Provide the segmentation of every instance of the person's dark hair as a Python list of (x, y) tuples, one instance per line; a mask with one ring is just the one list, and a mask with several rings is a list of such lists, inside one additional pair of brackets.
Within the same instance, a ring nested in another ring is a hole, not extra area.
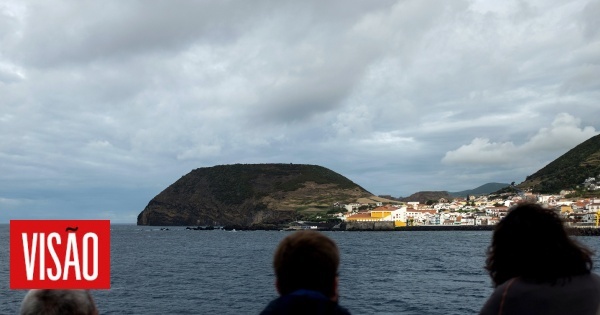
[(492, 242), (487, 251), (486, 267), (495, 285), (498, 286), (511, 278), (518, 277), (537, 282), (548, 282), (554, 284), (558, 279), (583, 274), (589, 273), (592, 267), (591, 251), (568, 236), (561, 219), (556, 212), (536, 204), (526, 203), (516, 206), (508, 212), (507, 216), (496, 225), (492, 238)]
[(321, 233), (313, 231), (298, 231), (288, 236), (281, 241), (275, 252), (273, 264), (280, 294), (284, 295), (300, 289), (305, 289), (318, 291), (329, 297), (335, 295), (335, 281), (340, 260), (339, 255), (339, 251), (335, 243), (330, 239)]
[(97, 315), (97, 310), (95, 304), (91, 295), (88, 290), (30, 290), (22, 301), (20, 312), (21, 315)]

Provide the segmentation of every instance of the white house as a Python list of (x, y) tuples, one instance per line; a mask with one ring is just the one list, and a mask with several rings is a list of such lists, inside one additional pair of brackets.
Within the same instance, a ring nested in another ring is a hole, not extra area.
[(461, 225), (475, 225), (475, 218), (471, 217), (462, 217), (461, 220)]
[(592, 204), (588, 204), (587, 210), (590, 212), (595, 212), (600, 211), (600, 203), (590, 203)]
[(344, 205), (344, 208), (349, 212), (358, 211), (360, 204), (356, 203), (351, 203), (353, 204), (348, 204)]

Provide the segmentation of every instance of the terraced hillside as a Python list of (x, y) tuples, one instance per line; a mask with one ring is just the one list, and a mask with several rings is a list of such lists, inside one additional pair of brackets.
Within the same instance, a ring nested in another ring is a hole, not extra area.
[(248, 226), (260, 224), (275, 224), (293, 220), (297, 217), (298, 212), (316, 209), (329, 209), (335, 202), (346, 203), (355, 202), (362, 198), (378, 198), (373, 195), (347, 178), (329, 169), (315, 165), (291, 164), (234, 164), (195, 169), (171, 185), (151, 200), (138, 217), (137, 225), (237, 225)]

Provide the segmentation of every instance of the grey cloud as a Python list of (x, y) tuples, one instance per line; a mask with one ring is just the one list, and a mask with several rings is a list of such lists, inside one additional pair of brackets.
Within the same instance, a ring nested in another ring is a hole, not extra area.
[[(517, 1), (494, 2), (482, 1), (261, 1), (248, 2), (214, 1), (175, 3), (166, 1), (15, 3), (0, 8), (0, 37), (0, 173), (0, 206), (13, 212), (1, 212), (0, 221), (21, 211), (34, 218), (47, 209), (61, 216), (77, 213), (132, 220), (152, 196), (192, 169), (216, 164), (282, 162), (321, 164), (339, 172), (376, 194), (406, 195), (421, 189), (462, 190), (493, 181), (520, 181), (560, 153), (600, 129), (598, 105), (598, 42), (593, 13), (598, 2), (576, 1), (533, 2), (523, 9)], [(83, 198), (68, 197), (75, 191), (89, 197), (94, 189), (110, 192), (118, 202), (87, 203)], [(483, 153), (503, 153), (502, 149), (533, 157), (519, 165)], [(551, 145), (550, 138), (560, 139), (558, 148)], [(468, 156), (476, 160), (465, 166)], [(131, 199), (118, 191), (131, 192)]]
[(483, 164), (492, 165), (507, 165), (512, 166), (522, 164), (529, 164), (533, 161), (538, 161), (540, 156), (548, 157), (549, 159), (553, 159), (582, 142), (598, 134), (595, 128), (590, 126), (580, 127), (580, 120), (568, 114), (564, 113), (558, 115), (549, 128), (542, 128), (524, 143), (516, 145), (511, 141), (503, 142), (493, 142), (485, 138), (475, 138), (470, 144), (462, 146), (455, 150), (447, 152), (441, 162), (448, 164), (460, 164), (479, 165)]
[(100, 59), (109, 59), (133, 57), (134, 54), (171, 53), (196, 45), (230, 45), (240, 38), (243, 34), (278, 15), (286, 15), (291, 18), (291, 24), (299, 17), (309, 14), (304, 23), (316, 22), (323, 24), (325, 18), (335, 17), (330, 22), (344, 23), (344, 20), (363, 13), (360, 9), (369, 10), (376, 6), (371, 4), (349, 5), (345, 2), (319, 2), (285, 3), (278, 2), (276, 6), (272, 1), (244, 2), (218, 1), (184, 2), (174, 3), (170, 1), (155, 0), (151, 1), (131, 1), (124, 3), (116, 1), (71, 3), (67, 2), (40, 3), (30, 4), (27, 10), (28, 22), (23, 29), (23, 40), (15, 43), (11, 51), (13, 58), (18, 58), (39, 66), (49, 66), (76, 63), (85, 63)]
[(600, 1), (594, 0), (588, 2), (585, 6), (582, 11), (582, 16), (581, 23), (584, 30), (584, 34), (589, 38), (599, 39), (597, 38), (600, 33), (600, 22), (598, 18), (600, 14)]
[(228, 43), (235, 40), (244, 26), (243, 7), (229, 6), (227, 2), (216, 1), (204, 2), (183, 2), (176, 5), (168, 1), (134, 1), (123, 3), (106, 1), (108, 2), (82, 2), (74, 3), (68, 2), (38, 3), (30, 5), (28, 9), (28, 22), (23, 30), (23, 40), (14, 44), (11, 51), (13, 58), (23, 60), (38, 66), (48, 66), (77, 63), (85, 63), (99, 59), (108, 59), (128, 57), (134, 54), (160, 53), (166, 51), (184, 48), (196, 42)]
[(271, 90), (267, 87), (262, 87), (265, 94), (261, 99), (260, 103), (255, 104), (258, 111), (258, 121), (265, 123), (271, 121), (275, 122), (282, 121), (291, 121), (302, 120), (313, 115), (331, 110), (340, 106), (341, 102), (346, 98), (361, 75), (361, 69), (333, 69), (322, 69), (297, 78), (291, 78), (281, 86)]
[(24, 77), (22, 73), (17, 68), (10, 65), (4, 65), (0, 63), (0, 84), (9, 84), (17, 82), (23, 80)]
[(561, 87), (561, 92), (564, 94), (571, 94), (584, 91), (598, 91), (600, 88), (600, 64), (589, 64), (583, 66), (579, 69), (570, 77), (565, 80)]

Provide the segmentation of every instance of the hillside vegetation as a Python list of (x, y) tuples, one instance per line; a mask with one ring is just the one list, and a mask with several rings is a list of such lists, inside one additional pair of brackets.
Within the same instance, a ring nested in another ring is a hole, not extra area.
[(491, 193), (495, 192), (508, 186), (510, 186), (510, 184), (502, 183), (487, 183), (485, 184), (473, 189), (461, 191), (459, 192), (452, 192), (448, 193), (452, 196), (459, 197), (465, 197), (473, 195), (477, 196), (482, 195), (487, 195)]
[(586, 178), (593, 177), (600, 178), (600, 135), (597, 135), (580, 144), (535, 173), (527, 177), (525, 181), (518, 185), (521, 189), (530, 189), (534, 192), (541, 193), (556, 193), (566, 189), (574, 189), (581, 185)]
[(439, 199), (444, 198), (447, 200), (451, 200), (454, 198), (446, 191), (421, 191), (413, 194), (407, 197), (401, 199), (401, 201), (406, 202), (417, 202), (424, 204), (433, 201), (437, 202)]
[(375, 198), (372, 194), (342, 175), (321, 166), (297, 164), (234, 164), (195, 169), (171, 185), (151, 200), (144, 210), (138, 216), (138, 225), (237, 225), (248, 226), (258, 224), (274, 224), (296, 219), (299, 212), (315, 210), (329, 210), (335, 202), (351, 203), (363, 198)]

